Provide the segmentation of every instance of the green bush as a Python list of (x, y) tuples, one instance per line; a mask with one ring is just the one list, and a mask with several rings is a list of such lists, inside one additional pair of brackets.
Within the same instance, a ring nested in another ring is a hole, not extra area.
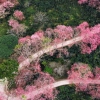
[(90, 54), (81, 54), (81, 52), (79, 48), (79, 47), (74, 46), (70, 48), (69, 51), (69, 52), (73, 54), (73, 56), (70, 56), (69, 59), (71, 60), (72, 64), (76, 62), (80, 62), (88, 64), (93, 67), (97, 67), (96, 66), (100, 67), (100, 47), (99, 47), (94, 51)]
[(14, 77), (14, 76), (18, 69), (18, 64), (15, 60), (9, 59), (7, 60), (3, 60), (3, 61), (0, 65), (0, 71), (1, 75), (0, 73), (0, 79), (5, 78), (5, 77), (10, 78)]
[(80, 93), (75, 92), (75, 90), (74, 86), (61, 86), (57, 88), (59, 92), (57, 96), (56, 100), (92, 100), (91, 96), (83, 92), (78, 92)]
[(48, 66), (45, 66), (44, 72), (47, 72), (52, 75), (53, 73), (53, 69)]
[(1, 22), (0, 25), (0, 36), (8, 34), (7, 33), (7, 29), (8, 27), (7, 22)]
[(44, 72), (48, 72), (51, 76), (53, 73), (53, 69), (49, 67), (47, 62), (45, 61), (42, 62), (42, 63), (44, 66)]
[(15, 46), (18, 42), (18, 38), (16, 36), (12, 35), (5, 35), (1, 37), (0, 38), (0, 58), (8, 58), (13, 52), (13, 50)]

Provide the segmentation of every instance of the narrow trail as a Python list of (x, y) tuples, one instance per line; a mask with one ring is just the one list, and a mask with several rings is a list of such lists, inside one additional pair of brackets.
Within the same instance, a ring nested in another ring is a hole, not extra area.
[[(71, 80), (63, 79), (65, 80), (61, 80), (51, 84), (45, 86), (41, 88), (37, 89), (34, 91), (29, 92), (25, 94), (24, 94), (27, 99), (30, 99), (30, 95), (32, 97), (33, 96), (34, 97), (39, 94), (44, 92), (45, 90), (49, 89), (53, 88), (52, 89), (60, 86), (72, 84), (82, 83), (85, 84), (100, 84), (100, 80), (91, 80), (87, 81), (83, 80)], [(13, 100), (11, 99), (16, 100), (20, 100), (20, 96), (16, 97), (12, 96), (11, 98), (10, 96), (8, 100)]]

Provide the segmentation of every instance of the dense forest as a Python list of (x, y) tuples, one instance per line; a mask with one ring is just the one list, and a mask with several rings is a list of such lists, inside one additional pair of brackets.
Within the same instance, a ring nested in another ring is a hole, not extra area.
[(100, 100), (100, 1), (98, 0), (0, 0), (0, 100)]

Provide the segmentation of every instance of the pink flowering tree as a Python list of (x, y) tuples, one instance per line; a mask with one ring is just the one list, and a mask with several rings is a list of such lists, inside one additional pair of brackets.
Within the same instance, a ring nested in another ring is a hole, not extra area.
[[(80, 35), (85, 35), (85, 38), (83, 39), (79, 45), (81, 49), (82, 54), (87, 54), (85, 53), (89, 54), (93, 51), (96, 50), (97, 47), (100, 46), (100, 32), (96, 29), (99, 28), (100, 28), (100, 24), (96, 25), (93, 27), (89, 28), (89, 24), (86, 22), (84, 22), (78, 26), (77, 29), (80, 30)], [(86, 38), (86, 35), (89, 35), (90, 34), (89, 38), (90, 39)], [(90, 32), (94, 32), (91, 34)], [(94, 33), (96, 33), (98, 34), (93, 34)]]
[(3, 2), (0, 6), (0, 18), (4, 18), (10, 13), (10, 9), (14, 7), (14, 4), (9, 1), (7, 1)]
[(89, 68), (88, 64), (78, 63), (74, 63), (76, 64), (73, 64), (70, 71), (68, 71), (68, 79), (76, 80), (81, 81), (81, 80), (86, 82), (82, 83), (75, 84), (76, 86), (76, 91), (86, 91), (87, 89), (87, 85), (88, 85), (86, 81), (91, 81), (91, 80), (93, 77), (93, 73), (91, 71), (90, 66)]
[(22, 11), (16, 10), (15, 9), (13, 16), (19, 20), (21, 20), (25, 19), (25, 18)]
[[(100, 99), (100, 68), (98, 67), (95, 68), (93, 73), (90, 68), (87, 64), (79, 63), (74, 63), (76, 64), (72, 65), (71, 69), (68, 73), (68, 79), (71, 79), (73, 82), (74, 84), (76, 80), (77, 81), (76, 85), (75, 83), (76, 91), (84, 91), (91, 95), (93, 99), (94, 98)], [(95, 80), (94, 81), (94, 82), (91, 81)]]
[(23, 36), (23, 35), (26, 31), (27, 30), (27, 26), (26, 26), (23, 24), (19, 24), (19, 22), (17, 20), (12, 19), (8, 20), (9, 26), (13, 27), (10, 29), (10, 33), (14, 33), (19, 37)]
[(91, 98), (95, 98), (100, 99), (100, 83), (98, 83), (98, 82), (100, 79), (100, 68), (98, 67), (97, 66), (94, 70), (94, 74), (93, 72), (94, 76), (94, 78), (95, 80), (96, 78), (97, 82), (96, 84), (89, 84), (87, 89), (88, 93), (89, 94), (93, 97)]

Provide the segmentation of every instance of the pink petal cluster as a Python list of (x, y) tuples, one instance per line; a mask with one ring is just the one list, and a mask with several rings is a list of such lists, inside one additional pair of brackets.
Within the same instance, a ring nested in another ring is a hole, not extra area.
[(42, 31), (38, 31), (34, 33), (31, 37), (32, 40), (37, 40), (35, 39), (40, 40), (44, 37), (44, 32)]
[(27, 37), (23, 37), (19, 38), (18, 42), (19, 44), (23, 43), (23, 44), (32, 37), (28, 36), (25, 36)]
[(89, 29), (89, 24), (86, 22), (81, 22), (83, 23), (79, 24), (80, 25), (76, 27), (79, 29), (80, 29), (82, 35), (82, 32), (85, 32), (83, 31)]
[(16, 10), (15, 9), (13, 16), (19, 20), (21, 20), (25, 19), (25, 18), (22, 11)]
[(58, 25), (54, 30), (55, 33), (59, 33), (57, 35), (59, 36), (57, 37), (63, 40), (66, 40), (71, 39), (73, 35), (72, 36), (73, 32), (73, 29), (69, 26), (62, 25)]
[(13, 27), (14, 28), (19, 26), (19, 22), (17, 20), (11, 19), (9, 21), (8, 19), (9, 26)]

